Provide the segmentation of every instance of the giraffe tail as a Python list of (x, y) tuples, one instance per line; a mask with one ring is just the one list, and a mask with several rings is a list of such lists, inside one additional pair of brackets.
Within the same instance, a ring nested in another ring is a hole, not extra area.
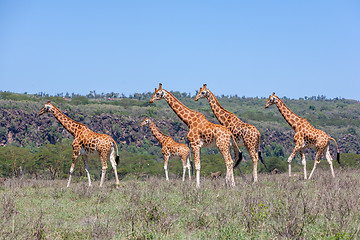
[(265, 162), (261, 155), (261, 151), (258, 151), (258, 157), (266, 169), (268, 169), (266, 164), (265, 163)]
[(258, 157), (266, 169), (267, 169), (267, 167), (263, 158), (262, 158), (260, 149), (261, 137), (260, 133), (259, 132), (258, 141), (259, 141), (258, 146)]
[(337, 158), (336, 159), (340, 166), (342, 166), (340, 162), (340, 154), (336, 140), (334, 138), (330, 137), (330, 140), (334, 141), (337, 149)]
[(233, 134), (231, 133), (232, 138), (234, 143), (236, 147), (239, 152), (239, 155), (237, 160), (236, 161), (235, 165), (233, 167), (234, 170), (240, 163), (243, 157), (242, 155), (242, 151), (240, 150), (238, 145)]
[(115, 160), (117, 166), (119, 163), (119, 159), (120, 161), (119, 156), (118, 148), (117, 144), (113, 138), (113, 142), (116, 148), (116, 152), (117, 152)]
[(235, 169), (240, 163), (242, 159), (243, 158), (242, 153), (243, 152), (239, 151), (239, 156), (237, 160), (236, 161), (235, 166), (234, 164), (233, 169)]

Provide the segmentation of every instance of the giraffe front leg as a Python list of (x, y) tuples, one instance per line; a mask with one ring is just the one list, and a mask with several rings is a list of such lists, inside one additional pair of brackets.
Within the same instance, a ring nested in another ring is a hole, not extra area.
[(72, 163), (70, 168), (69, 177), (67, 185), (67, 187), (69, 187), (71, 182), (72, 176), (72, 174), (74, 170), (76, 162), (79, 156), (79, 152), (78, 150), (74, 150), (73, 152)]
[(190, 153), (191, 155), (190, 151), (189, 151), (187, 159), (187, 164), (188, 172), (189, 180), (191, 180), (191, 172), (190, 157)]
[(292, 160), (295, 156), (297, 153), (301, 148), (300, 146), (296, 145), (293, 151), (289, 157), (288, 160), (289, 178), (290, 176), (291, 178), (291, 164)]
[(182, 180), (185, 181), (186, 171), (187, 167), (188, 169), (187, 162), (187, 157), (186, 155), (182, 155), (181, 157), (183, 168), (183, 175)]
[(87, 160), (87, 156), (85, 155), (81, 156), (83, 157), (83, 159), (85, 166), (85, 170), (87, 174), (89, 187), (93, 186), (92, 185), (91, 182), (91, 178), (90, 176), (88, 164)]
[(169, 156), (170, 155), (166, 154), (164, 156), (164, 169), (167, 182), (168, 180), (169, 182), (168, 171), (168, 164)]
[(304, 174), (304, 180), (308, 179), (307, 178), (307, 175), (306, 162), (304, 151), (304, 149), (301, 149), (300, 152), (301, 157), (302, 161), (303, 168)]
[(200, 188), (200, 147), (196, 146), (191, 148), (193, 149), (193, 151), (195, 164), (196, 174), (196, 187), (199, 188)]

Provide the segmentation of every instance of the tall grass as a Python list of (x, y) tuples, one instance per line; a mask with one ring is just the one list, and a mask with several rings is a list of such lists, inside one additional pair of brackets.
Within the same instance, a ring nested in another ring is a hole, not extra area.
[(2, 239), (356, 239), (360, 237), (360, 176), (359, 171), (349, 170), (338, 170), (336, 179), (331, 178), (329, 171), (319, 169), (312, 181), (303, 181), (301, 176), (289, 178), (285, 175), (259, 175), (259, 182), (254, 184), (242, 182), (240, 178), (236, 178), (237, 186), (232, 189), (226, 188), (224, 179), (212, 180), (203, 178), (201, 189), (195, 189), (195, 182), (182, 182), (179, 178), (167, 182), (162, 178), (151, 178), (139, 180), (127, 180), (121, 182), (121, 186), (118, 190), (109, 180), (103, 188), (87, 186), (86, 181), (74, 184), (68, 189), (65, 181), (23, 180), (14, 179), (6, 180), (0, 188), (0, 233)]

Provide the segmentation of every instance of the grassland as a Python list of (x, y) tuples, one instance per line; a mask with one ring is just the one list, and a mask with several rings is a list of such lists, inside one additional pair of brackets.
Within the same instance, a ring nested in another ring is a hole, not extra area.
[(360, 170), (336, 169), (337, 178), (331, 178), (329, 170), (318, 169), (312, 181), (303, 181), (301, 174), (290, 179), (284, 174), (276, 175), (260, 174), (258, 184), (246, 183), (237, 178), (237, 187), (230, 189), (224, 186), (224, 179), (211, 180), (207, 178), (202, 178), (202, 187), (196, 190), (194, 181), (183, 182), (179, 179), (173, 179), (167, 182), (162, 178), (128, 179), (122, 181), (119, 189), (115, 188), (112, 180), (106, 182), (105, 187), (100, 189), (96, 181), (94, 187), (88, 188), (86, 179), (77, 179), (68, 189), (64, 180), (43, 180), (7, 179), (0, 187), (0, 210), (1, 216), (0, 233), (1, 239), (360, 239)]

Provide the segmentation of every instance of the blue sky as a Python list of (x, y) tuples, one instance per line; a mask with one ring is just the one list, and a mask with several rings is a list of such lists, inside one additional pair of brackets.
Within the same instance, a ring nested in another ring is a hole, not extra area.
[(99, 93), (116, 92), (127, 94), (153, 92), (161, 81), (165, 89), (194, 94), (205, 82), (216, 95), (236, 95), (250, 97), (266, 97), (274, 91), (280, 96), (294, 98), (323, 95), (329, 98), (339, 97), (360, 100), (360, 1), (211, 1), (140, 1), (40, 1), (0, 0), (0, 90), (21, 93), (33, 93), (44, 92), (52, 94), (64, 92), (86, 94), (93, 90)]

